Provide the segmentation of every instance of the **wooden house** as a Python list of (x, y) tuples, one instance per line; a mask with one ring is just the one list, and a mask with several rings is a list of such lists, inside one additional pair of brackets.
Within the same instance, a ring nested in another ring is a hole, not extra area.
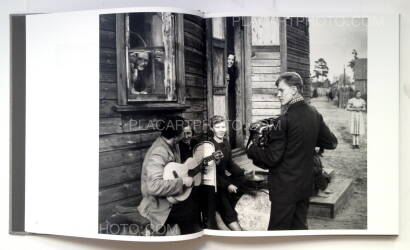
[(355, 89), (360, 90), (362, 94), (366, 95), (367, 93), (367, 58), (357, 58), (352, 61), (352, 66)]
[[(305, 81), (304, 95), (308, 98), (310, 94), (309, 57), (309, 24), (307, 18), (247, 17), (237, 17), (204, 19), (190, 15), (155, 13), (153, 14), (113, 14), (100, 16), (100, 120), (99, 157), (100, 161), (99, 186), (99, 219), (100, 223), (110, 216), (115, 205), (137, 206), (141, 199), (140, 186), (141, 165), (146, 151), (159, 133), (151, 126), (153, 121), (160, 119), (166, 114), (178, 114), (189, 120), (206, 121), (216, 113), (236, 121), (235, 129), (229, 129), (230, 140), (237, 155), (244, 151), (249, 123), (265, 118), (279, 115), (281, 107), (276, 95), (275, 81), (281, 72), (297, 71)], [(135, 78), (142, 77), (143, 73), (130, 66), (138, 60), (138, 55), (143, 60), (153, 61), (145, 70), (155, 74), (146, 77), (146, 81), (152, 83), (148, 90), (135, 88), (130, 83), (130, 75)], [(237, 73), (232, 90), (228, 90), (227, 67), (227, 54), (234, 54)], [(194, 127), (197, 134), (205, 133), (206, 127), (202, 125)], [(144, 26), (146, 30), (139, 30), (132, 23)], [(151, 35), (143, 37), (144, 32)]]

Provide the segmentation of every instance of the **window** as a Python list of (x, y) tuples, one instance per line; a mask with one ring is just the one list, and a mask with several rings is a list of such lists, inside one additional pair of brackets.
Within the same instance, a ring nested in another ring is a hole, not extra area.
[(183, 16), (176, 14), (155, 12), (157, 13), (139, 13), (117, 14), (117, 72), (119, 105), (128, 105), (140, 102), (182, 102), (185, 100), (178, 100), (179, 93), (177, 93), (177, 89), (184, 90), (183, 67), (175, 67), (183, 62)]

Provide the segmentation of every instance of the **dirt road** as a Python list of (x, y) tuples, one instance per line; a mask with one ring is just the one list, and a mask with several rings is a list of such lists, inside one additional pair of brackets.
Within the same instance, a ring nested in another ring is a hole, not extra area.
[[(339, 108), (331, 102), (328, 102), (325, 97), (313, 98), (311, 104), (316, 107), (323, 116), (325, 121), (338, 139), (339, 144), (336, 150), (325, 151), (322, 161), (324, 165), (335, 169), (335, 178), (349, 178), (353, 179), (353, 186), (354, 190), (353, 195), (334, 219), (309, 218), (309, 229), (365, 229), (367, 226), (367, 138), (365, 134), (361, 139), (360, 149), (352, 149), (351, 144), (352, 139), (349, 133), (349, 125), (350, 115), (348, 111)], [(365, 121), (367, 120), (365, 113)]]

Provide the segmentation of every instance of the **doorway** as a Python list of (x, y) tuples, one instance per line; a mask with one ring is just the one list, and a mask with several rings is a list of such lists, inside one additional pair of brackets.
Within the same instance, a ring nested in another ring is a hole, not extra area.
[(236, 103), (236, 84), (237, 72), (238, 70), (235, 58), (234, 37), (234, 31), (233, 18), (229, 16), (226, 20), (226, 24), (227, 30), (226, 28), (227, 64), (227, 104), (228, 108), (227, 112), (228, 116), (229, 136), (229, 140), (232, 148), (237, 148), (236, 133), (237, 128), (236, 127), (237, 110)]
[(244, 49), (245, 43), (244, 39), (245, 35), (243, 21), (244, 17), (229, 17), (225, 18), (213, 18), (207, 21), (207, 46), (206, 44), (208, 62), (207, 67), (208, 109), (209, 118), (215, 115), (221, 115), (228, 120), (228, 135), (229, 141), (233, 150), (232, 153), (242, 151), (245, 145), (245, 120), (246, 116), (245, 107), (245, 81), (248, 77), (250, 72), (245, 72), (245, 51)]
[(243, 40), (244, 36), (243, 31), (243, 20), (239, 17), (226, 17), (226, 39), (227, 61), (227, 114), (229, 129), (229, 139), (232, 149), (244, 148), (244, 129), (245, 125), (244, 104), (245, 106), (244, 93), (244, 55), (243, 51), (244, 45)]

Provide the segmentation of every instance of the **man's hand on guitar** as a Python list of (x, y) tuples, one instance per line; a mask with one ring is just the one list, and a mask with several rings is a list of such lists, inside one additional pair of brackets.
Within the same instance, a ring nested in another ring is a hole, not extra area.
[(188, 176), (184, 177), (182, 177), (183, 183), (183, 185), (187, 187), (191, 187), (193, 183), (193, 178)]

